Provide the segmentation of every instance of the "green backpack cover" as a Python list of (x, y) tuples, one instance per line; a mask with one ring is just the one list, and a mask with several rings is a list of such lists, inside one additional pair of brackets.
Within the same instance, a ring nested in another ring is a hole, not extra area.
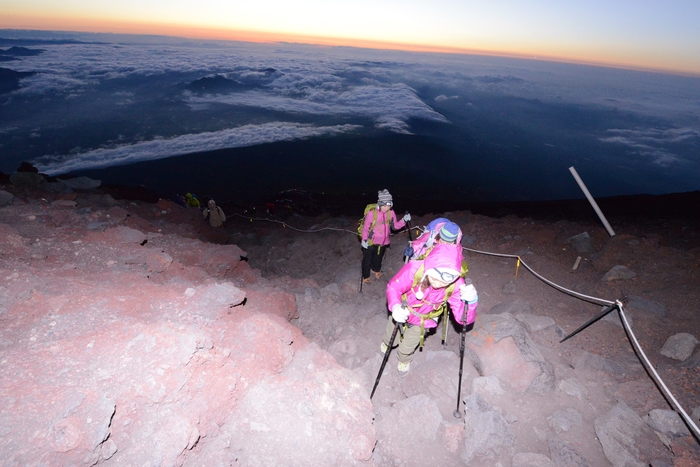
[[(369, 211), (373, 210), (372, 222), (370, 226), (368, 237), (368, 242), (371, 246), (373, 244), (371, 240), (378, 213), (378, 208), (376, 203), (371, 203), (366, 206), (364, 210), (363, 217), (358, 221), (357, 234), (360, 241), (362, 240), (362, 232), (364, 227), (364, 223), (366, 218)], [(389, 211), (386, 221), (387, 226), (391, 221), (391, 211)]]

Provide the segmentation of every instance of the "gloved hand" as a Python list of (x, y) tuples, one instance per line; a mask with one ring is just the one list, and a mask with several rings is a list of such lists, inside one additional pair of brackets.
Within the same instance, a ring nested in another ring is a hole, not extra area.
[(413, 256), (414, 252), (413, 247), (412, 249), (411, 245), (407, 245), (403, 253), (404, 256), (410, 258)]
[(406, 213), (403, 218), (403, 221), (406, 222), (410, 222), (411, 220), (411, 215), (408, 213)]
[(409, 314), (409, 310), (400, 304), (396, 304), (392, 309), (392, 316), (395, 322), (400, 323), (404, 323), (407, 321)]
[(459, 290), (460, 294), (460, 299), (465, 302), (470, 304), (475, 303), (478, 299), (478, 295), (476, 290), (472, 283), (466, 283), (459, 286)]
[(368, 249), (369, 245), (367, 240), (362, 240), (361, 243), (361, 247), (364, 249)]

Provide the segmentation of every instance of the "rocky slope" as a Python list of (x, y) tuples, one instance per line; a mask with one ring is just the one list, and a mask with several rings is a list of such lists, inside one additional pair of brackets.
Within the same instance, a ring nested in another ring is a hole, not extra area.
[[(0, 187), (0, 329), (1, 465), (275, 466), (417, 465), (570, 466), (687, 466), (700, 464), (699, 445), (647, 375), (614, 313), (561, 344), (560, 339), (597, 314), (602, 307), (559, 292), (509, 256), (483, 254), (517, 255), (538, 274), (573, 291), (612, 301), (627, 296), (626, 314), (643, 348), (678, 401), (698, 423), (700, 404), (698, 392), (700, 352), (690, 337), (671, 349), (668, 338), (681, 334), (698, 338), (700, 319), (697, 315), (700, 237), (697, 224), (683, 222), (613, 224), (619, 234), (611, 238), (597, 223), (541, 221), (513, 216), (494, 218), (463, 212), (427, 214), (413, 219), (418, 227), (443, 214), (462, 226), (470, 273), (480, 297), (477, 323), (467, 335), (461, 397), (457, 400), (460, 346), (458, 328), (450, 326), (444, 346), (439, 334), (430, 335), (406, 377), (400, 377), (392, 353), (372, 401), (369, 397), (382, 361), (379, 346), (387, 317), (384, 295), (387, 280), (401, 267), (406, 233), (396, 234), (384, 264), (384, 277), (359, 289), (361, 253), (354, 233), (356, 218), (339, 216), (247, 218), (231, 212), (225, 229), (209, 229), (198, 211), (163, 200), (156, 203), (120, 200), (96, 189), (59, 194), (44, 187), (23, 187), (7, 183)], [(460, 419), (452, 415), (459, 403)]]

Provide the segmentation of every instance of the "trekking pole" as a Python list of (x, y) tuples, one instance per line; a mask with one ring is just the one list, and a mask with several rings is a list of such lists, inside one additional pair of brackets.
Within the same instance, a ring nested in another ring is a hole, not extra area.
[[(412, 239), (410, 222), (409, 220), (406, 224), (408, 234), (409, 246), (410, 248), (410, 243), (411, 243), (413, 239)], [(409, 259), (409, 255), (405, 255), (404, 258), (404, 263), (407, 263)], [(405, 213), (408, 214), (408, 212)]]
[[(449, 326), (448, 325), (448, 321), (449, 313), (450, 311), (451, 313), (451, 308), (449, 308), (449, 312), (447, 312), (442, 319), (443, 321), (442, 346), (446, 346), (447, 344), (447, 339)], [(449, 307), (449, 303), (447, 303), (446, 306)]]
[[(362, 262), (361, 265), (361, 275), (360, 280), (358, 293), (362, 293), (362, 289), (364, 280), (362, 268)], [(362, 249), (363, 255), (363, 260), (361, 261), (364, 261), (364, 257), (365, 251), (366, 250)]]
[(392, 333), (389, 344), (386, 351), (380, 368), (375, 381), (373, 389), (370, 396), (371, 400), (378, 385), (380, 379), (387, 362), (398, 330), (401, 324), (397, 322)]
[(465, 306), (464, 315), (464, 321), (462, 324), (460, 348), (460, 354), (459, 377), (458, 386), (457, 403), (457, 407), (453, 414), (454, 418), (460, 419), (462, 415), (459, 409), (460, 407), (461, 390), (463, 371), (463, 363), (465, 350), (466, 322), (466, 307), (467, 303), (464, 302)]

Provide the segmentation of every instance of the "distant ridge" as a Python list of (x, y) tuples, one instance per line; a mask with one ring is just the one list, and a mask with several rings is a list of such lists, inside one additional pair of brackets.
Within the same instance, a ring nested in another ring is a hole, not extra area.
[(35, 56), (40, 54), (45, 51), (41, 49), (29, 49), (24, 47), (18, 46), (13, 46), (8, 49), (0, 51), (0, 54), (3, 55), (17, 57)]
[(64, 39), (14, 39), (4, 38), (0, 37), (0, 46), (24, 46), (47, 45), (57, 45), (76, 44), (80, 44), (95, 43), (93, 42), (89, 42), (76, 40)]

